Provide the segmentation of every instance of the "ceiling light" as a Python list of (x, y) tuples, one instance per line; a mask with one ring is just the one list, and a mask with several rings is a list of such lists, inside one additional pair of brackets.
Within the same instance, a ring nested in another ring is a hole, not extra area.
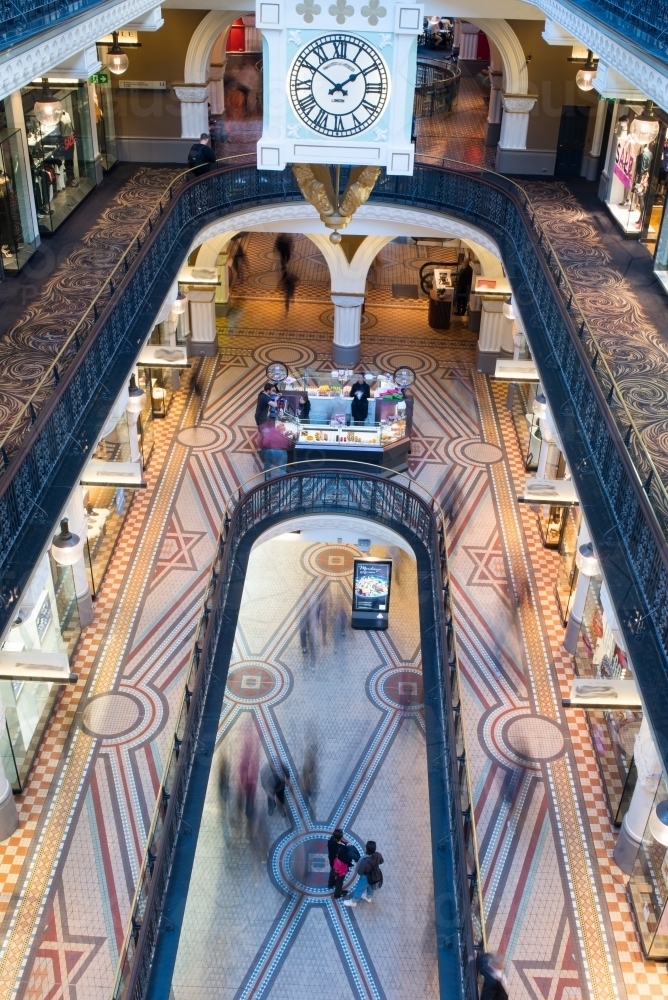
[(129, 65), (129, 61), (128, 57), (118, 43), (118, 32), (112, 32), (113, 43), (107, 54), (107, 66), (110, 71), (116, 75), (120, 75), (126, 72)]
[(653, 108), (653, 102), (648, 100), (642, 115), (635, 117), (630, 127), (630, 134), (640, 143), (644, 145), (653, 142), (659, 132), (660, 124), (658, 120), (654, 117)]
[(59, 122), (63, 111), (62, 104), (54, 97), (49, 88), (48, 81), (45, 77), (42, 82), (43, 88), (41, 99), (34, 104), (34, 113), (41, 125), (48, 127), (53, 127)]
[(584, 66), (576, 75), (575, 81), (579, 89), (583, 91), (591, 91), (594, 86), (593, 82), (596, 75), (596, 64), (595, 64), (592, 51), (588, 49), (587, 58)]
[(188, 301), (186, 296), (179, 292), (176, 299), (171, 307), (172, 311), (175, 315), (183, 315), (186, 311)]

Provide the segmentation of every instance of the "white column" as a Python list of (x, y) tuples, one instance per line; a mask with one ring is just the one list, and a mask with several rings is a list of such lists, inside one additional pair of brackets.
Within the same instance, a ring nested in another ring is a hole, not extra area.
[(463, 21), (461, 24), (461, 34), (460, 53), (459, 58), (465, 60), (477, 60), (478, 38), (480, 30), (477, 26), (469, 22)]
[(181, 116), (182, 138), (188, 138), (199, 139), (202, 133), (209, 133), (209, 114), (208, 110), (209, 88), (208, 84), (204, 86), (174, 86), (174, 91), (180, 102), (181, 110)]
[(536, 479), (544, 479), (547, 462), (552, 436), (544, 421), (541, 421), (540, 429), (541, 431), (541, 444), (539, 454), (538, 464), (536, 474)]
[(364, 303), (364, 295), (356, 295), (332, 293), (331, 298), (334, 308), (334, 332), (332, 358), (335, 365), (346, 366), (359, 362), (361, 351), (361, 325), (362, 307)]
[(97, 184), (101, 181), (103, 176), (103, 171), (100, 153), (95, 110), (95, 85), (89, 81), (87, 84), (92, 148), (96, 179)]
[(17, 193), (21, 223), (25, 231), (24, 235), (31, 241), (35, 241), (39, 246), (40, 240), (30, 165), (29, 154), (21, 94), (20, 90), (14, 92), (4, 99), (8, 128), (20, 130), (20, 145), (23, 157), (20, 173)]
[(453, 40), (453, 46), (461, 46), (461, 37), (462, 21), (459, 19), (455, 19), (454, 23)]
[(191, 338), (190, 342), (192, 354), (204, 354), (211, 357), (217, 355), (217, 338), (215, 308), (215, 289), (209, 290), (192, 291), (188, 292), (189, 304)]
[(223, 304), (228, 303), (230, 291), (229, 284), (229, 272), (228, 268), (229, 252), (225, 251), (219, 254), (216, 265), (219, 282), (216, 288), (216, 303)]
[(598, 562), (594, 554), (593, 546), (590, 542), (579, 547), (575, 557), (579, 572), (574, 598), (569, 614), (568, 624), (563, 644), (564, 649), (571, 654), (575, 653), (577, 642), (587, 597), (591, 577), (596, 575), (600, 572)]
[(211, 65), (209, 71), (210, 75), (209, 84), (209, 99), (211, 106), (211, 113), (217, 115), (223, 115), (225, 111), (225, 102), (224, 81), (225, 63), (221, 65)]
[(500, 133), (500, 129), (502, 106), (502, 89), (503, 73), (499, 70), (490, 70), (490, 92), (487, 121), (486, 126), (486, 138), (485, 142), (486, 146), (493, 146), (498, 144)]
[(499, 144), (499, 149), (526, 149), (526, 144), (530, 113), (535, 105), (537, 98), (523, 95), (511, 95), (505, 94), (502, 99), (503, 111)]
[(128, 425), (130, 452), (130, 460), (141, 464), (141, 456), (139, 439), (137, 425), (139, 416), (143, 409), (145, 402), (145, 394), (137, 385), (134, 373), (130, 381), (128, 400), (126, 406), (126, 413)]
[[(0, 759), (0, 841), (6, 841), (18, 828), (19, 820), (12, 790)], [(6, 714), (4, 705), (0, 702), (0, 732), (6, 729)]]
[(637, 781), (628, 810), (624, 817), (618, 840), (613, 853), (613, 857), (618, 867), (627, 874), (631, 873), (640, 844), (651, 812), (662, 771), (662, 765), (653, 740), (647, 719), (643, 718), (639, 731), (635, 738), (634, 759), (637, 771)]
[(607, 109), (607, 101), (603, 99), (599, 99), (597, 106), (597, 111), (591, 150), (584, 159), (582, 169), (582, 175), (588, 180), (594, 180), (596, 177), (600, 156)]
[(81, 628), (90, 625), (94, 619), (93, 606), (84, 561), (83, 550), (87, 520), (83, 506), (83, 501), (80, 490), (75, 490), (68, 506), (73, 512), (73, 523), (81, 523), (80, 534), (74, 532), (69, 529), (68, 519), (61, 520), (61, 531), (54, 537), (51, 550), (55, 563), (72, 568), (75, 590)]

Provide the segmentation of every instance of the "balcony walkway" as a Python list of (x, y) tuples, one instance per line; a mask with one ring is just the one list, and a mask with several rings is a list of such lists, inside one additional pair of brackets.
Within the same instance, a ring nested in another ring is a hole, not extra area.
[[(230, 319), (220, 321), (220, 362), (205, 361), (194, 386), (186, 379), (157, 435), (145, 490), (135, 499), (97, 603), (97, 618), (81, 640), (76, 667), (81, 680), (64, 694), (49, 728), (25, 794), (20, 797), (21, 829), (0, 850), (0, 899), (4, 948), (0, 961), (0, 996), (47, 1000), (108, 1000), (140, 856), (173, 723), (172, 718), (225, 495), (257, 469), (252, 441), (254, 400), (269, 360), (327, 368), (333, 328), (325, 268), (311, 249), (296, 262), (304, 279), (287, 317), (274, 284), (278, 269), (270, 236), (251, 238), (245, 280), (236, 287)], [(513, 497), (525, 480), (520, 454), (502, 390), (474, 371), (474, 338), (459, 326), (442, 336), (427, 328), (425, 303), (391, 299), (391, 283), (415, 281), (421, 258), (409, 245), (391, 244), (376, 261), (374, 299), (367, 307), (363, 332), (363, 362), (387, 370), (407, 362), (418, 372), (411, 474), (439, 497), (452, 517), (448, 536), (466, 692), (466, 720), (483, 862), (489, 944), (506, 952), (513, 1000), (623, 1000), (628, 995), (663, 996), (668, 988), (666, 968), (643, 963), (626, 898), (623, 877), (610, 860), (615, 841), (584, 715), (559, 708), (572, 674), (552, 593), (557, 559), (542, 548), (531, 512), (519, 509)], [(256, 941), (250, 920), (254, 889), (228, 880), (220, 891), (234, 893), (233, 925), (218, 928), (221, 938), (232, 934), (251, 971)], [(354, 918), (370, 920), (387, 935), (412, 912), (412, 886), (408, 886), (401, 900), (390, 890)], [(305, 923), (286, 962), (332, 938), (322, 922)], [(380, 986), (388, 997), (399, 996), (390, 968), (374, 958)], [(393, 843), (388, 815), (373, 830), (380, 844)], [(253, 875), (263, 893), (269, 879), (257, 858)], [(390, 850), (387, 871), (411, 864)], [(268, 628), (286, 613), (278, 605), (268, 608)], [(332, 762), (321, 746), (316, 756), (323, 775)], [(424, 969), (425, 948), (403, 958)], [(409, 807), (398, 798), (393, 803), (401, 820)], [(332, 984), (346, 971), (342, 963), (332, 969)], [(282, 996), (280, 974), (268, 995)], [(315, 558), (327, 547), (313, 546), (306, 557)]]

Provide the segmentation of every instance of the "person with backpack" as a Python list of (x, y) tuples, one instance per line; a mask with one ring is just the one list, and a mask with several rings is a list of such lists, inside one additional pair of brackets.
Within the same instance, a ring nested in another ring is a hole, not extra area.
[(357, 864), (356, 872), (359, 877), (351, 898), (344, 900), (344, 906), (355, 907), (359, 899), (363, 898), (368, 902), (372, 901), (373, 893), (383, 885), (383, 876), (380, 867), (384, 862), (382, 854), (377, 851), (376, 841), (368, 841), (365, 847), (366, 855)]
[(210, 171), (211, 165), (216, 163), (216, 157), (214, 152), (210, 145), (210, 136), (206, 133), (202, 133), (199, 141), (192, 145), (188, 155), (187, 162), (188, 167), (191, 168), (194, 176), (200, 176)]

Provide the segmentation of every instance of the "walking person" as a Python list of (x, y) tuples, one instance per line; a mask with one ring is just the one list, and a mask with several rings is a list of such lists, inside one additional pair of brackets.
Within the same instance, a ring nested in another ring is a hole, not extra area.
[(376, 841), (368, 841), (365, 846), (366, 855), (357, 863), (356, 872), (359, 877), (351, 898), (344, 901), (344, 906), (355, 907), (359, 899), (363, 898), (368, 902), (372, 901), (373, 893), (383, 885), (383, 876), (380, 867), (384, 862), (382, 854), (377, 851)]
[(330, 874), (328, 882), (328, 888), (334, 888), (334, 898), (339, 899), (347, 896), (348, 892), (343, 890), (343, 883), (354, 863), (359, 861), (360, 856), (355, 846), (344, 840), (343, 830), (337, 828), (328, 842), (328, 853), (330, 860)]
[(274, 248), (279, 255), (281, 264), (281, 270), (285, 271), (289, 263), (292, 256), (293, 244), (293, 238), (288, 234), (279, 234), (275, 240)]
[(192, 145), (188, 155), (187, 162), (188, 168), (191, 169), (194, 176), (199, 176), (210, 171), (212, 163), (214, 166), (216, 162), (215, 153), (210, 145), (210, 136), (206, 133), (202, 133), (199, 141)]
[(288, 451), (292, 442), (286, 433), (270, 421), (259, 426), (255, 443), (263, 463), (263, 468), (265, 472), (265, 480), (269, 480), (286, 474), (286, 468), (288, 460)]
[(299, 279), (296, 274), (284, 269), (279, 285), (284, 294), (284, 300), (286, 315), (289, 311), (290, 305), (295, 295)]
[(481, 1000), (508, 1000), (507, 983), (504, 973), (505, 959), (503, 955), (497, 953), (489, 952), (481, 956), (479, 962), (479, 969), (483, 979), (483, 985), (481, 993)]
[(356, 424), (365, 422), (368, 414), (368, 403), (371, 393), (370, 387), (366, 381), (363, 374), (359, 373), (356, 381), (351, 388), (349, 395), (352, 400), (351, 409), (352, 420)]
[(285, 796), (286, 781), (285, 774), (281, 774), (270, 764), (266, 764), (262, 769), (260, 775), (260, 782), (267, 796), (268, 803), (268, 812), (269, 816), (273, 815), (278, 802), (280, 812), (284, 816), (286, 815)]

